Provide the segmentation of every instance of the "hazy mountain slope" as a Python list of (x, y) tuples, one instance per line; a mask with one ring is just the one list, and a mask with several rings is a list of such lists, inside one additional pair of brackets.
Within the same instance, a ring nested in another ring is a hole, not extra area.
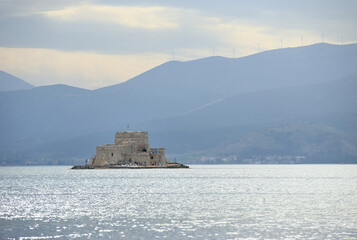
[[(296, 120), (287, 124), (277, 123), (269, 126), (257, 125), (251, 126), (247, 125), (235, 126), (202, 130), (152, 131), (148, 129), (151, 147), (158, 147), (165, 146), (167, 155), (170, 160), (176, 159), (181, 162), (192, 163), (254, 163), (258, 162), (265, 163), (342, 163), (357, 163), (357, 133), (342, 131), (330, 125), (322, 124), (318, 122), (309, 122)], [(23, 164), (27, 162), (33, 164), (83, 164), (85, 158), (89, 159), (95, 152), (95, 146), (107, 143), (112, 143), (114, 139), (114, 130), (100, 133), (96, 133), (40, 144), (36, 146), (25, 146), (21, 149), (15, 148), (0, 151), (3, 162), (15, 164)], [(337, 125), (343, 122), (348, 123), (351, 119), (349, 115), (334, 116), (342, 119)], [(353, 119), (357, 119), (356, 113)], [(325, 117), (324, 120), (332, 120)]]
[[(25, 90), (6, 92), (0, 93), (0, 130), (2, 134), (0, 141), (1, 145), (0, 149), (15, 145), (20, 146), (46, 142), (54, 138), (66, 138), (71, 135), (73, 127), (77, 128), (77, 132), (83, 132), (81, 126), (85, 125), (84, 119), (88, 118), (91, 113), (91, 108), (87, 103), (83, 103), (83, 97), (91, 91), (64, 85), (54, 85), (52, 86), (39, 87), (29, 90)], [(77, 116), (80, 111), (81, 116)], [(81, 114), (85, 113), (88, 115)]]
[(301, 122), (297, 123), (269, 128), (263, 131), (252, 132), (233, 141), (226, 141), (211, 149), (206, 149), (206, 151), (197, 152), (191, 155), (183, 156), (188, 162), (201, 163), (263, 163), (357, 163), (357, 135), (339, 131), (328, 126)]
[(230, 96), (248, 92), (279, 87), (302, 85), (338, 79), (355, 73), (357, 65), (357, 44), (338, 46), (340, 45), (320, 44), (316, 44), (306, 47), (290, 48), (274, 50), (264, 52), (237, 59), (218, 57), (211, 57), (185, 62), (169, 62), (148, 71), (124, 83), (96, 90), (98, 92), (104, 92), (108, 93), (113, 92), (119, 93), (132, 92), (149, 92), (154, 93), (158, 91), (164, 96), (168, 96), (182, 94), (182, 98), (204, 94), (208, 94), (212, 96)]
[[(273, 123), (296, 119), (317, 117), (355, 112), (355, 75), (347, 80), (337, 80), (346, 76), (356, 73), (357, 57), (357, 44), (341, 46), (318, 44), (305, 47), (269, 51), (238, 59), (230, 59), (219, 57), (213, 57), (187, 62), (168, 62), (136, 77), (124, 83), (92, 91), (61, 85), (42, 87), (21, 91), (0, 92), (0, 130), (2, 134), (0, 141), (0, 150), (7, 152), (15, 151), (19, 149), (38, 149), (37, 154), (47, 150), (41, 146), (55, 147), (57, 151), (66, 151), (65, 141), (77, 142), (84, 136), (95, 136), (103, 132), (113, 132), (126, 129), (129, 124), (132, 131), (136, 129), (163, 132), (157, 138), (168, 136), (170, 132), (183, 141), (187, 137), (199, 139), (189, 132), (193, 130), (198, 131), (198, 136), (207, 136), (207, 145), (187, 141), (187, 146), (197, 146), (191, 149), (213, 146), (219, 143), (203, 133), (206, 129), (213, 134), (219, 134), (216, 129), (224, 127), (248, 125), (254, 130), (259, 125), (269, 126)], [(184, 144), (178, 144), (177, 151), (187, 150)], [(175, 138), (163, 137), (174, 144)], [(217, 135), (216, 139), (224, 139)], [(88, 140), (96, 145), (96, 141)], [(57, 154), (53, 154), (51, 158), (55, 158)]]
[[(150, 143), (154, 146), (165, 146), (169, 157), (176, 157), (182, 161), (195, 162), (202, 158), (207, 160), (208, 156), (222, 162), (228, 155), (234, 163), (233, 153), (238, 142), (240, 147), (236, 152), (237, 157), (239, 152), (242, 157), (251, 159), (254, 155), (254, 161), (261, 161), (272, 154), (279, 156), (293, 156), (297, 155), (310, 156), (305, 160), (316, 162), (327, 158), (327, 154), (322, 154), (323, 152), (330, 153), (330, 162), (338, 155), (338, 145), (343, 149), (347, 148), (351, 150), (340, 153), (352, 161), (357, 145), (349, 140), (357, 136), (357, 112), (356, 108), (357, 74), (341, 80), (304, 86), (284, 88), (263, 91), (235, 96), (190, 113), (178, 117), (152, 121), (140, 126), (132, 125), (129, 130), (140, 130), (144, 129), (150, 131)], [(2, 153), (12, 156), (15, 160), (19, 156), (33, 162), (42, 154), (47, 159), (56, 159), (62, 163), (67, 163), (73, 158), (89, 158), (94, 154), (96, 145), (113, 142), (115, 129), (105, 132), (88, 134), (81, 136), (55, 139), (32, 147), (25, 144), (28, 148), (21, 151), (17, 149), (9, 150)], [(292, 135), (298, 135), (299, 138), (290, 139), (289, 135), (270, 134), (267, 138), (265, 130), (275, 126), (287, 126)], [(326, 138), (324, 129), (332, 129)], [(310, 141), (312, 137), (317, 140), (312, 146)], [(293, 127), (296, 123), (300, 123), (298, 128)], [(313, 148), (320, 149), (315, 154)], [(335, 145), (332, 152), (330, 145)], [(312, 133), (308, 128), (313, 128)], [(225, 147), (221, 148), (222, 142)], [(280, 138), (280, 142), (275, 139)]]
[(274, 89), (270, 90), (264, 90), (246, 94), (242, 94), (231, 97), (189, 113), (174, 117), (155, 120), (136, 125), (140, 128), (163, 129), (206, 129), (226, 126), (259, 124), (269, 122), (277, 122), (296, 119), (301, 119), (305, 117), (310, 117), (332, 114), (353, 113), (357, 113), (357, 74), (339, 80), (309, 85)]
[(100, 89), (93, 91), (93, 97), (98, 100), (93, 104), (95, 108), (116, 109), (110, 114), (116, 114), (113, 118), (117, 117), (125, 122), (130, 123), (180, 114), (217, 100), (235, 95), (254, 91), (278, 88), (288, 86), (294, 86), (329, 81), (344, 77), (355, 73), (357, 68), (357, 44), (340, 46), (325, 44), (317, 44), (312, 46), (274, 50), (261, 53), (242, 58), (233, 59), (218, 57), (212, 57), (186, 62), (169, 62), (148, 71), (124, 83)]
[(0, 71), (0, 91), (10, 91), (17, 90), (30, 89), (35, 87), (21, 79), (14, 76), (3, 71)]

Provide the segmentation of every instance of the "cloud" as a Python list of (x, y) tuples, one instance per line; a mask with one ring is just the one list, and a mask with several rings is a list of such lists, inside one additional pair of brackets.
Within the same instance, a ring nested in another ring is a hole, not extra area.
[[(0, 40), (0, 46), (9, 47), (36, 48), (42, 48), (72, 51), (94, 51), (99, 53), (116, 54), (138, 54), (144, 52), (158, 52), (162, 54), (168, 54), (174, 50), (196, 49), (202, 53), (214, 47), (216, 51), (215, 55), (233, 56), (233, 49), (237, 49), (237, 57), (257, 52), (259, 48), (263, 50), (271, 49), (280, 47), (282, 37), (284, 47), (301, 45), (301, 37), (303, 37), (305, 45), (322, 41), (322, 32), (325, 32), (325, 42), (340, 43), (342, 30), (335, 34), (323, 29), (317, 31), (309, 29), (304, 20), (300, 25), (297, 14), (287, 13), (282, 14), (277, 10), (273, 11), (269, 8), (261, 13), (256, 17), (248, 19), (246, 15), (229, 16), (196, 9), (185, 9), (181, 7), (153, 6), (123, 6), (97, 5), (86, 3), (81, 5), (57, 7), (57, 9), (39, 10), (31, 16), (5, 19), (0, 22), (0, 30), (3, 34)], [(344, 31), (345, 42), (351, 42), (351, 33)], [(283, 16), (283, 21), (277, 16)], [(188, 58), (193, 59), (196, 54)], [(235, 4), (231, 6), (238, 8)], [(261, 20), (263, 15), (265, 20)], [(205, 56), (210, 54), (201, 54)]]
[[(62, 9), (73, 5), (73, 0), (63, 0), (59, 1), (47, 0), (30, 0), (32, 1), (24, 0), (0, 0), (0, 18), (11, 17), (20, 17), (33, 15), (39, 12), (44, 11), (49, 11), (58, 9)], [(96, 0), (76, 0), (76, 4), (82, 3), (83, 4), (88, 4)]]
[[(304, 29), (294, 28), (286, 30), (287, 29), (276, 28), (262, 24), (260, 25), (248, 23), (242, 20), (229, 20), (222, 18), (210, 18), (206, 17), (201, 23), (200, 28), (205, 31), (209, 32), (217, 38), (217, 45), (213, 46), (221, 52), (215, 51), (217, 55), (230, 56), (235, 55), (232, 50), (238, 54), (238, 56), (243, 56), (254, 53), (258, 51), (268, 50), (282, 47), (292, 47), (316, 43), (321, 41), (321, 37), (317, 34)], [(305, 38), (302, 43), (301, 38)]]
[[(3, 10), (4, 3), (0, 2), (0, 31), (2, 35), (0, 39), (0, 68), (24, 79), (36, 85), (62, 83), (91, 89), (125, 81), (157, 65), (172, 59), (171, 53), (175, 50), (175, 60), (186, 61), (210, 56), (217, 55), (228, 57), (239, 57), (266, 50), (284, 47), (300, 46), (302, 42), (306, 45), (322, 41), (322, 33), (325, 32), (325, 41), (331, 43), (340, 43), (343, 32), (345, 44), (355, 39), (355, 31), (349, 30), (355, 28), (355, 17), (348, 17), (349, 21), (333, 21), (342, 15), (341, 13), (330, 21), (324, 19), (314, 20), (315, 14), (320, 9), (317, 5), (311, 10), (305, 10), (307, 5), (296, 1), (293, 9), (288, 3), (278, 9), (261, 0), (261, 8), (251, 1), (237, 2), (233, 0), (228, 1), (230, 5), (214, 4), (192, 1), (166, 2), (156, 1), (142, 5), (141, 1), (132, 0), (120, 1), (119, 5), (112, 6), (106, 1), (82, 1), (74, 6), (72, 1), (35, 0), (30, 3), (26, 0), (17, 6), (10, 0)], [(347, 7), (335, 7), (341, 11)], [(5, 10), (10, 10), (8, 15)]]
[(46, 49), (20, 48), (0, 48), (0, 69), (11, 74), (13, 74), (36, 86), (56, 84), (68, 84), (68, 85), (93, 89), (123, 82), (168, 60), (168, 55), (162, 55), (154, 53), (148, 53), (137, 55), (112, 55), (83, 52), (69, 52)]
[(173, 8), (163, 7), (144, 7), (122, 6), (91, 5), (90, 5), (83, 5), (79, 6), (72, 6), (59, 10), (45, 11), (40, 13), (50, 18), (65, 21), (75, 21), (111, 23), (122, 25), (129, 27), (149, 29), (153, 30), (158, 29), (169, 29), (178, 27), (177, 19), (175, 18), (177, 10)]

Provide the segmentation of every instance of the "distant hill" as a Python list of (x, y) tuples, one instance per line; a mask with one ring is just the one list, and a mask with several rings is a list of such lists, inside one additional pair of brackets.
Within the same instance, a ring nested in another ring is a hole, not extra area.
[[(302, 122), (308, 124), (301, 127), (319, 126), (318, 129), (331, 128), (336, 141), (349, 141), (354, 138), (348, 134), (356, 135), (357, 113), (356, 85), (357, 81), (357, 44), (339, 46), (326, 44), (317, 44), (309, 46), (268, 51), (237, 59), (213, 57), (184, 62), (172, 61), (159, 66), (123, 83), (91, 91), (64, 85), (58, 85), (34, 88), (26, 91), (14, 91), (0, 92), (0, 164), (22, 164), (29, 162), (38, 164), (59, 163), (73, 164), (74, 159), (90, 158), (95, 151), (96, 145), (112, 142), (115, 131), (126, 130), (143, 130), (149, 131), (150, 142), (155, 146), (166, 146), (168, 156), (181, 158), (194, 163), (192, 156), (197, 156), (196, 160), (209, 156), (223, 160), (222, 155), (217, 149), (223, 143), (234, 146), (252, 134), (256, 136), (263, 136), (268, 129), (281, 126), (294, 126)], [(324, 157), (297, 150), (293, 153), (303, 153), (307, 162), (323, 161)], [(352, 148), (352, 154), (357, 145), (352, 142), (346, 145), (338, 146)], [(339, 156), (336, 151), (336, 162), (342, 162), (338, 157), (348, 156), (342, 150)], [(256, 146), (248, 145), (252, 150), (260, 151), (258, 141)], [(285, 152), (275, 148), (275, 155), (280, 156)], [(323, 136), (325, 131), (315, 130), (315, 134)], [(304, 149), (296, 147), (298, 140), (290, 145), (295, 149)], [(357, 163), (357, 156), (348, 157)], [(308, 134), (298, 135), (310, 138)], [(308, 145), (310, 141), (304, 140), (304, 144)], [(320, 145), (329, 146), (320, 141)]]
[(14, 76), (3, 71), (0, 71), (0, 91), (11, 91), (18, 90), (31, 89), (35, 87), (21, 79)]
[(261, 163), (275, 164), (280, 163), (296, 163), (300, 164), (313, 163), (356, 163), (357, 153), (357, 135), (340, 131), (328, 126), (304, 122), (297, 122), (297, 123), (268, 128), (261, 131), (256, 131), (231, 140), (227, 139), (211, 149), (206, 149), (203, 151), (195, 151), (188, 154), (176, 155), (181, 159), (185, 159), (186, 162), (197, 163), (220, 163), (231, 164), (238, 163), (242, 164)]
[[(334, 81), (296, 87), (291, 87), (267, 90), (234, 96), (179, 116), (150, 121), (143, 123), (137, 127), (157, 131), (162, 139), (159, 144), (169, 143), (173, 151), (173, 156), (191, 163), (212, 163), (213, 159), (215, 163), (323, 163), (332, 162), (357, 163), (357, 74)], [(170, 129), (171, 136), (161, 132)]]
[[(107, 103), (116, 108), (124, 121), (134, 122), (138, 120), (144, 121), (152, 119), (171, 116), (190, 111), (199, 107), (222, 99), (240, 94), (263, 90), (325, 82), (343, 78), (356, 73), (357, 65), (357, 44), (338, 46), (340, 45), (316, 44), (311, 46), (273, 50), (260, 53), (241, 58), (210, 57), (186, 62), (171, 61), (150, 70), (126, 82), (94, 91), (96, 95), (107, 98)], [(128, 111), (128, 105), (134, 105), (137, 111)]]
[(283, 121), (305, 118), (307, 117), (311, 118), (330, 114), (357, 113), (357, 74), (352, 75), (338, 80), (307, 85), (272, 89), (256, 91), (249, 93), (232, 96), (182, 114), (178, 116), (153, 120), (138, 124), (138, 127), (143, 128), (181, 130), (208, 129), (212, 128), (233, 126), (240, 125), (252, 125), (268, 123), (275, 123)]

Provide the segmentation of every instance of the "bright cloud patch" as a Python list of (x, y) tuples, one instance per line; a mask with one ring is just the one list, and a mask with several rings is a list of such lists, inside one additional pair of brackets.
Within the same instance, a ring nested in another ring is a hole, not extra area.
[[(120, 39), (124, 45), (128, 41), (127, 45), (134, 48), (142, 43), (142, 39), (147, 39), (153, 41), (152, 45), (166, 50), (165, 55), (169, 51), (180, 49), (184, 52), (183, 46), (173, 45), (182, 39), (186, 40), (183, 44), (189, 50), (193, 49), (203, 53), (207, 52), (209, 54), (201, 54), (201, 57), (211, 56), (210, 52), (214, 52), (215, 55), (227, 56), (231, 57), (248, 55), (259, 51), (273, 49), (281, 47), (289, 47), (310, 44), (317, 42), (321, 39), (312, 33), (302, 29), (291, 29), (287, 30), (275, 28), (264, 24), (256, 25), (240, 19), (225, 18), (189, 9), (162, 7), (140, 7), (96, 5), (84, 5), (80, 6), (73, 6), (58, 10), (41, 12), (49, 18), (64, 21), (98, 22), (115, 24), (140, 29), (154, 30), (154, 31), (139, 31), (135, 33), (137, 37), (136, 39), (126, 38), (125, 34), (121, 35)], [(166, 35), (159, 35), (163, 37), (155, 35), (155, 30), (163, 30), (159, 34), (165, 34), (165, 30), (169, 30)], [(193, 59), (194, 54), (190, 57), (182, 56), (181, 60)], [(176, 32), (170, 30), (174, 27)], [(121, 31), (114, 28), (113, 31)], [(189, 36), (195, 36), (194, 40)]]
[(139, 7), (117, 6), (107, 6), (86, 5), (82, 6), (74, 6), (59, 10), (41, 12), (48, 17), (66, 21), (91, 21), (117, 24), (135, 28), (156, 29), (166, 29), (178, 27), (175, 17), (176, 9), (164, 7)]
[[(248, 55), (256, 52), (283, 47), (291, 47), (304, 45), (319, 42), (319, 36), (306, 30), (296, 29), (287, 30), (277, 29), (272, 29), (271, 27), (263, 25), (253, 25), (240, 20), (229, 21), (219, 18), (205, 18), (198, 27), (203, 30), (211, 33), (212, 35), (216, 36), (221, 46), (228, 47), (228, 54), (221, 53), (223, 52), (227, 52), (227, 49), (216, 53), (219, 55), (229, 56), (229, 47), (234, 49), (237, 50), (238, 56)], [(220, 46), (214, 46), (219, 50)]]

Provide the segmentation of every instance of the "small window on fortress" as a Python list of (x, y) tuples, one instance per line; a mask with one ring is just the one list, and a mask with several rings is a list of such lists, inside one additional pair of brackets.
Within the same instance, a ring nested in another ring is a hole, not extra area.
[(142, 151), (143, 152), (147, 152), (147, 149), (143, 148)]
[(111, 156), (113, 156), (113, 153), (111, 153)]

